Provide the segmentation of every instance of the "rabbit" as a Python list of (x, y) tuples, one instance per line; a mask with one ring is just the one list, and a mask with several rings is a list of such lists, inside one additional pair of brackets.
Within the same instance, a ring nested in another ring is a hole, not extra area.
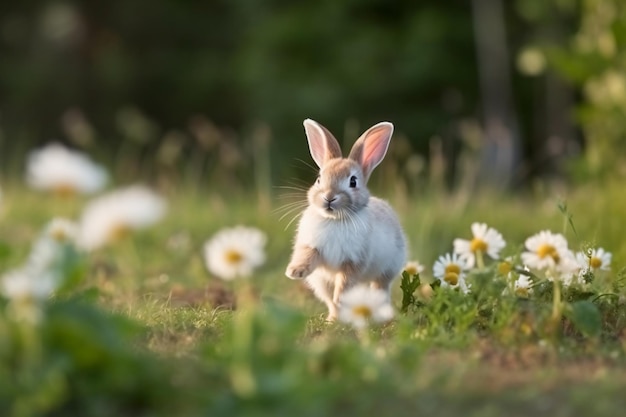
[(343, 159), (340, 146), (334, 136), (322, 125), (310, 119), (303, 122), (311, 156), (320, 169), (316, 182), (307, 192), (308, 205), (300, 218), (291, 258), (285, 273), (290, 279), (305, 279), (317, 297), (328, 306), (327, 321), (337, 320), (340, 299), (343, 291), (355, 285), (368, 283), (371, 287), (384, 290), (388, 297), (392, 281), (398, 276), (406, 262), (406, 238), (397, 216), (389, 204), (384, 200), (371, 196), (366, 186), (373, 169), (382, 161), (387, 151), (393, 131), (393, 125), (388, 122), (378, 123), (362, 134), (354, 144), (348, 157)]

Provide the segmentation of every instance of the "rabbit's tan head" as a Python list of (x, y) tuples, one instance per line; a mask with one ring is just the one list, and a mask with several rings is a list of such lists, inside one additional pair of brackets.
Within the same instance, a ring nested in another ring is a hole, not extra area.
[(327, 161), (321, 169), (315, 184), (311, 187), (308, 193), (309, 204), (317, 208), (320, 215), (327, 218), (340, 219), (347, 217), (366, 206), (370, 196), (361, 167), (354, 161), (350, 159), (335, 158)]
[(307, 119), (304, 124), (310, 151), (313, 158), (320, 169), (318, 178), (308, 193), (309, 204), (314, 207), (322, 217), (334, 219), (344, 219), (364, 208), (368, 203), (370, 196), (367, 186), (367, 182), (372, 171), (381, 162), (385, 155), (393, 132), (393, 125), (386, 122), (379, 123), (366, 131), (354, 144), (348, 158), (343, 158), (339, 144), (333, 135), (325, 128), (313, 120)]

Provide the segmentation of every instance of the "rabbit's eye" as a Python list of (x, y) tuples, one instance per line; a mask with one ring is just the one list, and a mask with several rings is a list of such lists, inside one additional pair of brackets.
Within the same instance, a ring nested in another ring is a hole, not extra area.
[(319, 175), (316, 179), (316, 184), (318, 184), (319, 186), (320, 182), (320, 177)]
[(357, 180), (356, 176), (351, 176), (350, 178), (350, 182), (349, 184), (350, 188), (355, 188), (357, 184)]

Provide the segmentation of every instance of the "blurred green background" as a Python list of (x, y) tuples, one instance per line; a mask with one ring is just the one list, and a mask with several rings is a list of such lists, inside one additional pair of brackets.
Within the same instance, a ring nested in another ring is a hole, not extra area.
[(349, 145), (368, 126), (383, 119), (395, 123), (393, 175), (406, 180), (409, 190), (435, 185), (449, 188), (489, 184), (503, 190), (535, 185), (538, 180), (576, 180), (625, 174), (622, 165), (626, 128), (626, 11), (623, 0), (459, 0), (455, 1), (371, 0), (136, 0), (84, 1), (42, 0), (0, 3), (0, 174), (9, 176), (23, 173), (23, 156), (32, 148), (54, 139), (85, 150), (112, 167), (120, 180), (137, 177), (190, 181), (200, 187), (215, 183), (246, 188), (258, 167), (274, 182), (303, 175), (298, 171), (309, 161), (301, 121), (308, 117), (318, 120)]

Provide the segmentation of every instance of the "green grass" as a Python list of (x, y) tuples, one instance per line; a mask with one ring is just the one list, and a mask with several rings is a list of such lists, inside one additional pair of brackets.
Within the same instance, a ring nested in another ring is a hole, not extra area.
[[(596, 283), (594, 298), (569, 293), (571, 308), (555, 328), (551, 320), (551, 288), (529, 301), (503, 296), (493, 272), (476, 279), (471, 296), (437, 290), (430, 303), (412, 303), (404, 314), (399, 312), (402, 296), (398, 279), (392, 296), (399, 313), (392, 323), (360, 333), (343, 324), (325, 324), (323, 307), (302, 284), (284, 277), (294, 230), (276, 213), (259, 209), (255, 197), (190, 193), (183, 188), (168, 195), (170, 213), (162, 223), (108, 248), (90, 254), (85, 261), (83, 282), (46, 303), (44, 323), (36, 328), (13, 322), (6, 300), (0, 306), (0, 415), (106, 416), (173, 415), (319, 416), (325, 415), (404, 416), (430, 414), (445, 416), (548, 415), (620, 415), (625, 408), (626, 292), (619, 282), (626, 257), (625, 198), (620, 184), (605, 184), (602, 188), (582, 187), (565, 195), (443, 195), (432, 193), (406, 200), (390, 198), (399, 211), (411, 244), (411, 257), (431, 267), (437, 256), (451, 250), (454, 237), (468, 237), (470, 223), (482, 220), (500, 231), (507, 242), (507, 254), (519, 253), (525, 238), (545, 228), (565, 234), (574, 250), (592, 242), (614, 253), (612, 272)], [(18, 184), (5, 184), (0, 220), (0, 272), (21, 265), (41, 227), (53, 216), (78, 217), (85, 200), (61, 200), (24, 189)], [(205, 271), (201, 246), (217, 229), (238, 224), (257, 226), (268, 234), (268, 262), (247, 283), (223, 283)], [(576, 232), (557, 206), (565, 200)], [(608, 288), (618, 295), (595, 298)], [(238, 302), (236, 311), (221, 305)], [(576, 296), (593, 305), (585, 304), (575, 304)]]

